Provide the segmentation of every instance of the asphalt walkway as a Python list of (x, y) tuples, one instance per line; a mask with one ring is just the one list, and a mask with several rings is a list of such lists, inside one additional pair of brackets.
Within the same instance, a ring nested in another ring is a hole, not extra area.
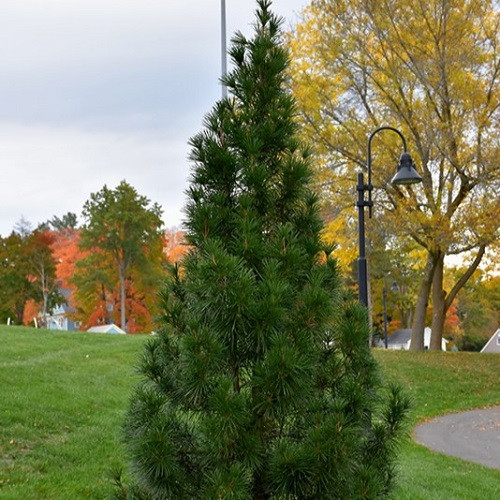
[(436, 451), (449, 455), (461, 458), (468, 461), (476, 462), (491, 468), (500, 469), (500, 406), (474, 410), (442, 416), (420, 425), (415, 428), (414, 436), (416, 441)]

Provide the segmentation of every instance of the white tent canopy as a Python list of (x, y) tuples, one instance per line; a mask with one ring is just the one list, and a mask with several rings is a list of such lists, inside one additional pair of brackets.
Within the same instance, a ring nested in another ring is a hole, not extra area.
[(126, 332), (116, 325), (114, 324), (109, 324), (107, 325), (101, 325), (92, 327), (87, 330), (89, 332), (100, 333), (121, 334), (126, 334)]

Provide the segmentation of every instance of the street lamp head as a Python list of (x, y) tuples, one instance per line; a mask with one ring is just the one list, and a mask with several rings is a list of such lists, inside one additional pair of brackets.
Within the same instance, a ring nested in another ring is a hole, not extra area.
[(405, 152), (401, 156), (399, 164), (397, 168), (397, 172), (391, 181), (391, 184), (398, 185), (408, 185), (417, 183), (422, 182), (422, 178), (420, 176), (416, 171), (413, 161), (409, 153)]

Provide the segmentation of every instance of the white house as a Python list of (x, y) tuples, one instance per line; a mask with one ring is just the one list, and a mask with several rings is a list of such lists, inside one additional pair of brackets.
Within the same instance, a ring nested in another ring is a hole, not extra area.
[[(388, 349), (405, 350), (409, 350), (411, 341), (411, 329), (401, 329), (396, 331), (388, 337)], [(430, 346), (431, 330), (429, 327), (425, 327), (424, 332), (424, 348), (428, 350)], [(446, 345), (449, 341), (443, 338), (441, 345), (443, 351), (447, 351)], [(383, 347), (383, 342), (381, 344)]]
[(483, 353), (500, 353), (500, 328), (496, 330), (496, 331), (491, 337), (480, 352)]
[(62, 304), (57, 305), (46, 318), (47, 322), (47, 328), (53, 330), (64, 330), (73, 331), (78, 329), (80, 323), (71, 319), (71, 315), (77, 311), (71, 304), (71, 295), (72, 293), (70, 289), (63, 288), (59, 288), (59, 292), (65, 300)]

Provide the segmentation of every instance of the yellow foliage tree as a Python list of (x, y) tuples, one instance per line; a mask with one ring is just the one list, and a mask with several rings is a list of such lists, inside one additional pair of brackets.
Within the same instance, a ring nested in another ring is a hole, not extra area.
[[(409, 235), (426, 253), (426, 262), (422, 273), (412, 332), (412, 349), (423, 350), (423, 331), (427, 306), (432, 286), (433, 314), (431, 348), (440, 348), (445, 315), (459, 291), (478, 267), (487, 247), (498, 238), (500, 203), (498, 81), (500, 62), (498, 47), (499, 13), (498, 4), (491, 0), (313, 0), (289, 39), (292, 59), (291, 86), (297, 100), (305, 132), (316, 145), (321, 161), (320, 169), (328, 196), (342, 204), (348, 196), (346, 185), (354, 186), (354, 169), (365, 169), (366, 138), (371, 131), (383, 125), (397, 125), (405, 134), (424, 181), (418, 188), (396, 188), (388, 183), (394, 172), (381, 166), (395, 164), (400, 151), (400, 144), (392, 134), (379, 134), (374, 149), (373, 183), (377, 189), (378, 224), (383, 224), (399, 235)], [(473, 252), (469, 265), (448, 291), (443, 290), (444, 256)], [(325, 169), (330, 171), (330, 178), (326, 181)]]

